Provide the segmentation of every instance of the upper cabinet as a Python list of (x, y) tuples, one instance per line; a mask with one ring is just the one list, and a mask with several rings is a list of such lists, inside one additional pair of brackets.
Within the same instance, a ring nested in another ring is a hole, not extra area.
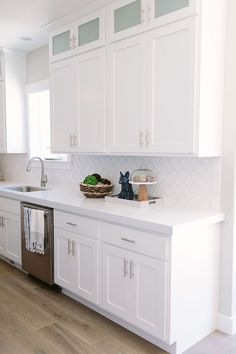
[(51, 61), (59, 61), (51, 64), (51, 74), (53, 113), (53, 149), (58, 152), (105, 153), (114, 154), (216, 156), (221, 155), (221, 140), (223, 109), (225, 18), (225, 1), (218, 0), (116, 0), (104, 9), (94, 12), (51, 34)]
[(95, 12), (88, 16), (84, 17), (73, 23), (57, 30), (50, 34), (49, 43), (50, 62), (64, 59), (71, 56), (94, 49), (105, 45), (105, 11), (103, 8), (101, 11)]
[(105, 152), (105, 48), (99, 48), (60, 62), (57, 62), (51, 65), (50, 73), (51, 91), (51, 148), (54, 153), (62, 152)]
[(25, 64), (25, 53), (17, 51), (1, 49), (0, 56), (0, 153), (26, 153), (26, 118), (25, 95), (26, 69)]
[(108, 23), (109, 41), (115, 41), (127, 37), (135, 35), (161, 25), (176, 21), (197, 13), (198, 9), (196, 0), (118, 0), (108, 7)]

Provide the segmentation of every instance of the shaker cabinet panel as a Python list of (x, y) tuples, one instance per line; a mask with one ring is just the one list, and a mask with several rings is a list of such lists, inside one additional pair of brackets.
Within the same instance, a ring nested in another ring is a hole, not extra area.
[(52, 64), (51, 67), (50, 77), (51, 89), (51, 148), (52, 152), (71, 152), (74, 148), (74, 133), (76, 90), (76, 83), (75, 78), (74, 63), (72, 59)]
[(75, 61), (77, 77), (76, 76), (77, 90), (77, 116), (75, 132), (77, 139), (77, 151), (84, 152), (105, 152), (105, 48), (94, 50), (80, 55), (76, 57)]
[(195, 109), (196, 51), (196, 41), (194, 40), (196, 29), (196, 20), (194, 19), (185, 20), (172, 25), (167, 26), (151, 32), (147, 36), (147, 43), (149, 43), (148, 56), (148, 88), (147, 140), (146, 142), (147, 150), (151, 152), (172, 153), (194, 153)]
[(141, 135), (142, 123), (144, 112), (145, 97), (144, 74), (144, 56), (142, 39), (140, 36), (112, 44), (109, 48), (109, 94), (108, 98), (109, 110), (109, 150), (112, 152), (136, 152), (142, 149), (143, 139)]
[(20, 220), (19, 216), (11, 214), (5, 213), (4, 212), (3, 220), (3, 224), (2, 226), (4, 230), (5, 234), (5, 251), (4, 253), (5, 257), (6, 257), (12, 261), (16, 262), (17, 264), (21, 264), (21, 231)]
[(65, 231), (55, 228), (54, 235), (54, 243), (55, 241), (54, 250), (54, 277), (55, 283), (69, 290), (73, 291), (75, 287), (74, 280), (74, 273), (76, 268), (75, 259), (71, 255), (72, 251), (71, 234)]
[(77, 275), (75, 293), (89, 301), (93, 303), (98, 304), (98, 275), (99, 271), (98, 264), (98, 242), (94, 240), (78, 235), (76, 238), (74, 247), (75, 249), (76, 264), (77, 262), (75, 274)]

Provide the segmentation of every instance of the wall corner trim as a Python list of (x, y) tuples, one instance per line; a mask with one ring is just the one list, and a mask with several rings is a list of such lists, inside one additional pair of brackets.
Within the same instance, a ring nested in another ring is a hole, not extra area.
[(236, 333), (236, 316), (231, 316), (233, 317), (226, 316), (220, 313), (218, 313), (217, 316), (217, 329), (222, 332), (228, 335), (232, 335)]

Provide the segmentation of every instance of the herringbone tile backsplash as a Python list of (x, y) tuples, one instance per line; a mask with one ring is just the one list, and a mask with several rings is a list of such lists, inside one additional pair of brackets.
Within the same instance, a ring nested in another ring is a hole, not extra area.
[[(73, 155), (71, 162), (71, 166), (67, 168), (52, 168), (46, 164), (46, 172), (48, 176), (48, 181), (50, 186), (57, 189), (75, 191), (80, 197), (79, 187), (79, 183), (87, 175), (96, 172), (109, 179), (114, 183), (114, 193), (117, 193), (120, 189), (118, 182), (120, 172), (132, 171), (138, 168), (149, 168), (153, 170), (157, 176), (158, 183), (154, 186), (150, 186), (150, 194), (164, 198), (164, 205), (182, 207), (210, 208), (219, 209), (220, 205), (220, 190), (221, 158), (203, 158), (181, 157), (136, 157), (114, 156), (85, 156)], [(10, 155), (3, 154), (0, 158), (0, 167), (3, 175), (6, 180), (34, 184), (39, 185), (40, 173), (39, 168), (35, 167), (30, 173), (26, 173), (27, 156), (14, 154)]]

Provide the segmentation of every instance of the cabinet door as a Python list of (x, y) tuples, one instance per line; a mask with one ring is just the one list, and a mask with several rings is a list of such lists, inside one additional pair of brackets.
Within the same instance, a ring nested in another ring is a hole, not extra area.
[(5, 101), (5, 83), (4, 81), (0, 81), (0, 152), (5, 152), (6, 150), (6, 118)]
[(74, 123), (76, 114), (75, 112), (76, 108), (76, 85), (74, 60), (68, 58), (67, 60), (57, 63), (52, 64), (50, 73), (51, 97), (50, 95), (51, 103), (51, 150), (56, 153), (60, 152), (65, 153), (74, 151), (75, 147), (75, 137), (74, 135), (75, 127)]
[(108, 35), (110, 41), (120, 40), (120, 39), (140, 33), (143, 29), (145, 21), (145, 6), (146, 0), (120, 0), (112, 4), (108, 8), (108, 31), (109, 31)]
[(75, 58), (77, 87), (77, 110), (76, 133), (78, 147), (76, 147), (77, 151), (86, 152), (105, 152), (105, 48), (102, 48), (79, 55)]
[(4, 69), (4, 55), (0, 55), (0, 80), (4, 80), (5, 75), (3, 74), (5, 74)]
[(3, 226), (3, 218), (1, 214), (0, 216), (0, 254), (1, 256), (5, 256), (5, 232)]
[(115, 43), (109, 46), (109, 88), (108, 93), (109, 115), (109, 152), (140, 152), (143, 147), (143, 133), (142, 122), (144, 118), (145, 101), (146, 97), (145, 87), (144, 83), (145, 77), (144, 53), (143, 46), (143, 36), (139, 36)]
[(166, 340), (167, 300), (167, 262), (157, 260), (136, 254), (132, 254), (130, 262), (130, 280), (132, 284), (132, 301), (130, 305), (133, 309), (133, 313), (130, 322), (150, 334), (162, 340)]
[(76, 263), (76, 259), (73, 255), (72, 244), (73, 239), (74, 241), (73, 234), (65, 231), (55, 227), (54, 232), (54, 279), (55, 283), (70, 291), (74, 291), (76, 278), (75, 277)]
[(183, 19), (187, 17), (195, 14), (199, 12), (199, 5), (198, 7), (199, 1), (197, 0), (149, 0), (148, 4), (149, 4), (148, 10), (149, 12), (149, 18), (153, 18), (152, 24), (157, 25), (161, 25), (176, 21), (177, 20)]
[(56, 61), (57, 60), (61, 60), (72, 55), (74, 47), (74, 30), (73, 25), (68, 25), (61, 28), (59, 29), (50, 34), (49, 41), (49, 52), (50, 62)]
[(98, 242), (95, 240), (87, 238), (88, 237), (77, 236), (74, 242), (73, 247), (73, 255), (75, 255), (77, 264), (74, 271), (77, 277), (76, 286), (75, 292), (80, 296), (93, 303), (98, 304), (98, 276), (99, 272), (98, 255)]
[(114, 314), (125, 320), (130, 320), (131, 305), (132, 301), (130, 297), (132, 293), (131, 288), (131, 283), (129, 277), (129, 259), (130, 253), (117, 247), (111, 246), (112, 245), (102, 244), (102, 270), (101, 268), (102, 275), (102, 307), (109, 312)]
[(17, 215), (12, 214), (3, 212), (5, 213), (1, 214), (3, 215), (3, 221), (4, 239), (5, 237), (4, 246), (4, 254), (8, 259), (13, 261), (17, 263), (17, 264), (21, 264), (21, 236), (20, 217)]
[(149, 47), (147, 59), (148, 79), (148, 125), (146, 131), (146, 150), (150, 152), (167, 153), (194, 153), (195, 113), (195, 100), (196, 94), (195, 90), (196, 76), (196, 34), (197, 18), (192, 18), (169, 25), (148, 33), (146, 42)]
[(75, 52), (80, 53), (94, 49), (105, 45), (105, 9), (95, 12), (94, 12), (87, 16), (82, 18), (75, 23), (76, 32), (76, 39)]

